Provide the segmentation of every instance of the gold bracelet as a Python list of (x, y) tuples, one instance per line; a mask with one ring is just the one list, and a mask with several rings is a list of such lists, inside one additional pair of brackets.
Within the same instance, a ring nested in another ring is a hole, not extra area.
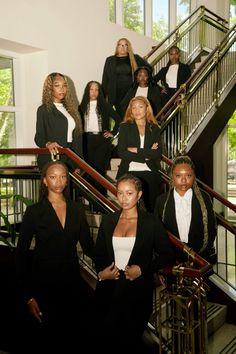
[(30, 298), (27, 302), (26, 304), (29, 305), (33, 300), (33, 298)]

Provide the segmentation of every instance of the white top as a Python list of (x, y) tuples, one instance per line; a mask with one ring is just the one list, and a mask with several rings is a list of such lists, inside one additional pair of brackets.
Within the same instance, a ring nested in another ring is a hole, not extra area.
[(68, 112), (65, 108), (62, 103), (55, 103), (54, 101), (54, 104), (59, 111), (67, 118), (68, 122), (67, 138), (67, 142), (72, 142), (72, 133), (75, 127), (75, 122), (73, 118)]
[(174, 197), (175, 203), (176, 217), (178, 229), (180, 237), (180, 240), (183, 242), (188, 243), (188, 237), (191, 220), (192, 212), (192, 197), (193, 193), (192, 189), (187, 190), (187, 191), (184, 196), (180, 196), (176, 191), (174, 188)]
[(168, 70), (166, 74), (166, 83), (168, 84), (169, 88), (177, 88), (177, 76), (178, 72), (179, 64), (172, 64), (174, 65), (170, 65)]
[(93, 100), (95, 101), (90, 101), (89, 105), (90, 105), (89, 109), (89, 113), (85, 118), (86, 121), (85, 126), (85, 132), (99, 132), (99, 128), (97, 112), (96, 113), (97, 100)]
[(119, 237), (113, 236), (112, 239), (114, 252), (115, 258), (115, 264), (120, 270), (124, 270), (128, 263), (131, 253), (133, 249), (136, 237)]
[[(130, 162), (129, 167), (129, 171), (151, 171), (151, 170), (146, 163), (132, 162)], [(140, 135), (140, 148), (144, 148), (144, 143), (145, 135), (143, 136)]]
[(142, 87), (138, 86), (135, 96), (142, 96), (147, 97), (148, 93), (148, 87)]

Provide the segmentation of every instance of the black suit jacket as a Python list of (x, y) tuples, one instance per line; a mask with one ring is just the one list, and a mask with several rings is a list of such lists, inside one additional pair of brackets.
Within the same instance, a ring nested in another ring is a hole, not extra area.
[[(148, 89), (147, 97), (152, 107), (154, 115), (158, 115), (157, 114), (161, 109), (162, 108), (161, 99), (160, 87), (158, 85), (156, 86), (149, 86)], [(129, 90), (121, 102), (122, 113), (124, 117), (124, 115), (125, 113), (129, 103), (132, 98), (135, 97), (138, 87), (136, 86), (129, 89)]]
[[(162, 154), (162, 146), (161, 142), (160, 129), (158, 125), (154, 125), (146, 124), (145, 133), (144, 148), (140, 148), (140, 138), (138, 128), (135, 122), (133, 123), (121, 123), (120, 126), (118, 138), (118, 154), (121, 159), (121, 162), (117, 174), (117, 178), (128, 172), (129, 167), (129, 163), (133, 161), (142, 163), (146, 162), (149, 168), (153, 171), (159, 172), (158, 171), (160, 168), (160, 162)], [(137, 153), (130, 152), (126, 149), (129, 147), (137, 147), (138, 149)], [(157, 142), (159, 147), (155, 150), (150, 148), (151, 146)]]
[[(191, 70), (188, 64), (185, 64), (180, 62), (179, 65), (177, 76), (177, 89), (179, 89), (181, 85), (185, 83), (191, 75)], [(161, 68), (159, 72), (154, 76), (154, 82), (158, 83), (160, 81), (165, 88), (168, 88), (168, 86), (166, 82), (166, 74), (168, 70), (169, 66), (168, 65), (165, 67)]]
[[(92, 259), (94, 246), (90, 233), (83, 206), (81, 203), (68, 200), (67, 204), (66, 219), (64, 229), (62, 226), (50, 202), (46, 199), (29, 207), (28, 206), (25, 212), (22, 223), (16, 251), (16, 267), (17, 277), (21, 293), (24, 299), (28, 299), (35, 296), (44, 289), (53, 287), (58, 288), (65, 286), (69, 287), (77, 283), (80, 274), (76, 244), (80, 242), (82, 249)], [(28, 263), (28, 253), (33, 237), (35, 237), (35, 245), (32, 262)]]
[[(55, 141), (63, 147), (67, 147), (67, 139), (68, 121), (66, 117), (53, 105), (51, 110), (49, 112), (46, 105), (41, 105), (37, 110), (36, 133), (34, 138), (36, 145), (40, 147), (44, 147), (48, 141)], [(72, 137), (72, 148), (74, 152), (81, 156), (82, 156), (82, 136), (77, 129), (74, 129)], [(49, 155), (38, 155), (38, 163), (40, 170), (46, 162), (50, 161), (51, 157), (49, 153)], [(61, 156), (61, 161), (67, 162), (66, 156)]]
[[(104, 66), (102, 78), (102, 86), (104, 91), (105, 97), (107, 97), (109, 102), (113, 105), (115, 104), (116, 100), (116, 55), (113, 55), (108, 57), (107, 56)], [(143, 58), (136, 54), (134, 54), (136, 61), (138, 66), (145, 66), (149, 67), (152, 72), (152, 68), (150, 64), (143, 59)]]
[[(202, 216), (200, 205), (193, 190), (192, 205), (192, 214), (189, 232), (188, 239), (188, 246), (198, 253), (202, 246), (203, 245), (204, 231)], [(164, 218), (164, 220), (162, 216), (164, 207), (167, 197), (168, 193), (165, 193), (159, 196), (156, 201), (156, 205), (154, 213), (163, 220), (163, 222), (166, 228), (177, 237), (179, 238), (179, 234), (178, 229), (176, 218), (175, 203), (174, 199), (173, 190), (172, 190), (168, 201), (166, 207)], [(205, 191), (201, 191), (207, 210), (208, 216), (208, 243), (206, 248), (200, 255), (204, 258), (208, 259), (209, 255), (209, 252), (213, 245), (217, 232), (216, 220), (215, 215), (210, 197)]]

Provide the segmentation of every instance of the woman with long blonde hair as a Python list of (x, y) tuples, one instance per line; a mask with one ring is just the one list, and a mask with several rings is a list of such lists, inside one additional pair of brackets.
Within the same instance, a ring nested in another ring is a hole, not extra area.
[(151, 66), (140, 56), (138, 54), (134, 54), (130, 41), (126, 38), (120, 38), (117, 42), (114, 55), (107, 57), (105, 63), (103, 71), (102, 82), (103, 89), (106, 97), (111, 104), (116, 108), (117, 112), (121, 115), (120, 103), (133, 83), (135, 70), (140, 66), (148, 66), (152, 70)]

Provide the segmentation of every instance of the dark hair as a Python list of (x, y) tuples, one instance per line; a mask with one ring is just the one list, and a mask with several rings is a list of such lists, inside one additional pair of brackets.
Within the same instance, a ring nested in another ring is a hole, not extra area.
[(63, 194), (66, 199), (69, 199), (70, 197), (69, 184), (69, 171), (67, 165), (60, 161), (50, 161), (44, 165), (41, 172), (40, 187), (40, 198), (38, 199), (42, 200), (48, 197), (48, 189), (44, 182), (44, 178), (46, 177), (48, 169), (52, 166), (56, 165), (60, 165), (63, 166), (66, 172), (67, 180), (68, 183), (67, 184), (63, 191)]
[(168, 52), (170, 55), (170, 51), (174, 49), (180, 54), (181, 51), (179, 47), (175, 45), (174, 45), (170, 47), (168, 51)]
[(90, 98), (90, 89), (92, 84), (96, 84), (98, 86), (98, 90), (97, 105), (96, 110), (98, 114), (101, 114), (102, 111), (104, 106), (106, 106), (106, 102), (102, 87), (102, 85), (97, 81), (92, 80), (87, 83), (85, 88), (84, 91), (80, 106), (79, 107), (80, 113), (83, 115), (88, 114)]
[(198, 200), (201, 210), (204, 229), (204, 235), (203, 244), (199, 252), (200, 253), (205, 250), (206, 247), (208, 243), (208, 214), (207, 210), (206, 205), (201, 192), (197, 184), (195, 170), (195, 166), (193, 162), (189, 156), (185, 155), (180, 155), (176, 157), (175, 157), (172, 163), (170, 170), (170, 176), (171, 180), (170, 183), (170, 187), (165, 204), (164, 205), (162, 216), (162, 220), (164, 221), (165, 216), (166, 206), (170, 197), (171, 190), (173, 190), (174, 189), (173, 180), (172, 181), (174, 171), (177, 166), (183, 164), (188, 164), (192, 169), (194, 173), (194, 180), (193, 185), (192, 187), (195, 195)]
[(138, 74), (141, 70), (145, 70), (147, 72), (148, 78), (148, 85), (152, 84), (152, 72), (150, 68), (146, 66), (141, 66), (137, 68), (134, 73), (134, 85), (137, 86), (137, 78)]
[[(134, 184), (136, 191), (138, 192), (142, 191), (142, 184), (141, 180), (137, 177), (130, 173), (126, 173), (119, 178), (116, 183), (116, 187), (118, 188), (119, 184), (124, 181), (129, 181)], [(144, 202), (142, 197), (141, 195), (141, 199), (140, 197), (138, 206), (139, 204), (140, 209), (145, 210)]]

